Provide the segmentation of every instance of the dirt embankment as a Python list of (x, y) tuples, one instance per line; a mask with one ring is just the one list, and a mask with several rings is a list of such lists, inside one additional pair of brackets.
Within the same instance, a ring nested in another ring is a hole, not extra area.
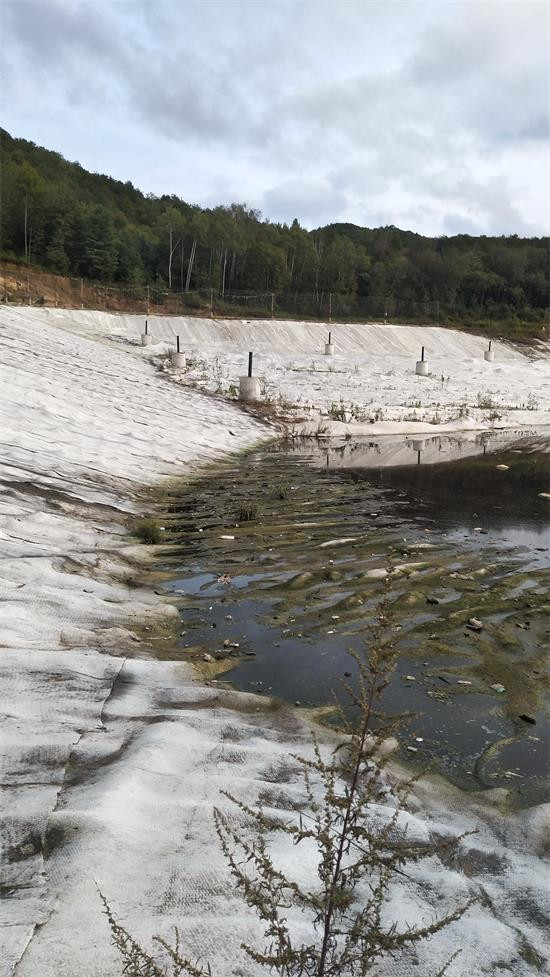
[(91, 282), (84, 279), (57, 275), (35, 266), (3, 261), (0, 265), (0, 302), (21, 305), (58, 307), (68, 309), (89, 309), (140, 314), (160, 312), (164, 315), (179, 315), (183, 314), (210, 315), (210, 307), (207, 296), (183, 296), (178, 293), (170, 294), (145, 286), (111, 286)]

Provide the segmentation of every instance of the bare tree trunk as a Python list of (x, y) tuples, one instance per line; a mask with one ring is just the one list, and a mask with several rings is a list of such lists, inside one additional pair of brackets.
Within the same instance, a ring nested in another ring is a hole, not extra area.
[(223, 266), (222, 281), (222, 288), (221, 290), (222, 294), (222, 298), (225, 294), (225, 278), (226, 274), (227, 256), (227, 249), (226, 247), (224, 254)]
[(172, 244), (173, 238), (173, 233), (171, 228), (169, 234), (169, 241), (170, 251), (169, 255), (168, 270), (169, 288), (171, 291), (172, 285), (172, 264), (173, 254), (181, 242), (182, 244), (182, 239), (178, 239), (175, 244)]
[(183, 239), (181, 243), (182, 244), (180, 262), (180, 286), (182, 295), (184, 290), (183, 279), (184, 257), (184, 250)]
[(296, 256), (294, 251), (290, 262), (289, 272), (290, 276), (290, 280), (292, 283), (294, 272), (295, 262), (295, 258)]
[(185, 291), (188, 292), (189, 290), (190, 282), (193, 266), (196, 250), (197, 243), (197, 239), (194, 239), (192, 244), (190, 256), (188, 266), (186, 282)]
[(24, 213), (24, 245), (25, 259), (27, 263), (29, 259), (27, 237), (28, 215), (28, 194), (26, 190), (25, 194)]

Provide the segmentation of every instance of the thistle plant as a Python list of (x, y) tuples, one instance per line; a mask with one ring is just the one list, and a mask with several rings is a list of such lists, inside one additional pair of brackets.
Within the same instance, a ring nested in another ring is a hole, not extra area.
[[(418, 844), (402, 826), (404, 806), (416, 779), (411, 778), (389, 788), (384, 775), (389, 756), (384, 744), (401, 732), (409, 717), (386, 714), (381, 703), (395, 667), (397, 654), (391, 627), (391, 566), (387, 567), (384, 588), (363, 654), (352, 653), (356, 668), (356, 682), (343, 684), (347, 702), (335, 704), (341, 734), (336, 748), (323, 748), (314, 736), (310, 756), (294, 756), (303, 774), (305, 802), (301, 811), (282, 816), (249, 805), (227, 792), (226, 796), (240, 815), (236, 820), (218, 808), (214, 811), (215, 828), (238, 891), (264, 926), (264, 947), (242, 943), (242, 948), (255, 965), (285, 977), (361, 977), (372, 974), (383, 958), (395, 958), (409, 946), (430, 937), (461, 917), (474, 899), (418, 927), (388, 921), (390, 889), (406, 866), (437, 855), (448, 855), (465, 835), (442, 842)], [(303, 847), (305, 859), (296, 858), (297, 865), (315, 861), (315, 883), (305, 884), (278, 865), (273, 853), (273, 840), (280, 832), (297, 848)], [(125, 969), (133, 977), (158, 977), (162, 975), (203, 977), (211, 971), (199, 969), (183, 957), (178, 948), (159, 941), (172, 970)], [(115, 932), (110, 914), (111, 930), (126, 963), (131, 959), (121, 936), (129, 937), (120, 927)], [(434, 977), (446, 974), (454, 955)]]
[[(416, 778), (410, 779), (388, 790), (383, 773), (388, 757), (382, 745), (406, 726), (407, 716), (386, 714), (380, 704), (393, 672), (397, 655), (391, 631), (389, 591), (392, 570), (388, 568), (384, 592), (364, 655), (353, 653), (357, 674), (355, 687), (346, 682), (347, 708), (337, 701), (336, 709), (343, 734), (340, 744), (326, 758), (314, 736), (312, 757), (295, 756), (302, 769), (308, 810), (287, 821), (269, 815), (227, 795), (248, 818), (254, 829), (252, 842), (245, 839), (220, 810), (215, 811), (216, 829), (238, 889), (265, 925), (265, 949), (243, 945), (244, 950), (254, 962), (286, 977), (342, 977), (371, 974), (382, 956), (395, 956), (409, 945), (431, 936), (462, 916), (473, 900), (423, 926), (399, 928), (397, 923), (385, 924), (384, 917), (390, 885), (406, 865), (447, 851), (461, 840), (423, 844), (409, 841), (401, 825), (403, 806)], [(274, 832), (285, 832), (297, 847), (307, 841), (316, 851), (318, 885), (306, 888), (276, 867), (270, 852), (269, 840)], [(297, 910), (310, 925), (311, 941), (295, 945), (287, 915)], [(373, 805), (387, 805), (389, 801), (396, 805), (381, 827)]]

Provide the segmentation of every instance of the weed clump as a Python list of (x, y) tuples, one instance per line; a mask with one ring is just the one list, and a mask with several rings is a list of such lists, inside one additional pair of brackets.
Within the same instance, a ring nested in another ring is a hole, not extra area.
[(477, 406), (482, 409), (487, 409), (487, 410), (498, 407), (496, 403), (488, 392), (483, 392), (479, 391), (477, 395)]
[(287, 500), (289, 497), (291, 488), (289, 482), (283, 482), (275, 486), (273, 493), (273, 498), (280, 500)]
[(157, 521), (153, 518), (147, 517), (139, 520), (134, 527), (134, 533), (142, 543), (149, 544), (158, 544), (161, 540), (161, 531)]
[(336, 404), (338, 403), (333, 402), (328, 412), (331, 419), (346, 422), (346, 411), (343, 403)]
[(253, 502), (243, 504), (239, 509), (237, 515), (237, 522), (246, 522), (255, 521), (259, 515), (259, 508), (257, 504)]

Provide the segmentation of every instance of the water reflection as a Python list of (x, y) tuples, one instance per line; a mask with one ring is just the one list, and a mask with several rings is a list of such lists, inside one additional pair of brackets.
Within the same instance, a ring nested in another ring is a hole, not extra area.
[(407, 467), (417, 463), (432, 465), (501, 452), (549, 454), (550, 450), (550, 428), (534, 428), (509, 431), (471, 431), (432, 435), (426, 433), (409, 435), (389, 435), (370, 440), (365, 438), (322, 441), (316, 442), (309, 439), (296, 439), (292, 444), (292, 453), (304, 456), (311, 464), (336, 469)]
[(550, 432), (538, 432), (526, 435), (522, 432), (490, 432), (405, 439), (387, 438), (368, 443), (356, 442), (314, 448), (298, 445), (292, 450), (307, 456), (309, 464), (320, 465), (352, 481), (367, 480), (381, 488), (401, 490), (422, 509), (436, 509), (438, 523), (443, 529), (467, 532), (506, 528), (506, 540), (514, 545), (549, 546), (550, 542), (549, 499), (545, 497), (550, 487)]

